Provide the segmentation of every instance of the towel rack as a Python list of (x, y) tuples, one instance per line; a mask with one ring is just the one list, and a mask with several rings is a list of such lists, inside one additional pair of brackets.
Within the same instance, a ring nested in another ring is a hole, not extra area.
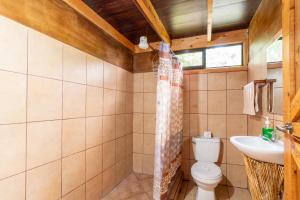
[(273, 111), (273, 85), (276, 81), (276, 79), (266, 79), (262, 80), (255, 80), (253, 81), (255, 86), (254, 89), (256, 95), (256, 86), (257, 84), (259, 88), (261, 88), (267, 85), (267, 111), (270, 113), (274, 112)]

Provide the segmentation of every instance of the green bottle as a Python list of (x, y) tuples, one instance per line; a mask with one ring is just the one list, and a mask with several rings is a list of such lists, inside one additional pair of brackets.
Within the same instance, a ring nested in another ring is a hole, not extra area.
[(267, 116), (264, 124), (264, 127), (262, 129), (262, 133), (263, 139), (267, 140), (271, 140), (273, 138), (273, 134), (274, 130), (275, 129), (271, 128), (271, 124), (269, 120), (269, 116), (268, 118)]

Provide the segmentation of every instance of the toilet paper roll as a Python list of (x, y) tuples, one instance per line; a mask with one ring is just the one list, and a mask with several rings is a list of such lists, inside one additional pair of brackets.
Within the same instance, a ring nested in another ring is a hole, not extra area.
[(209, 131), (205, 131), (204, 133), (204, 137), (207, 138), (212, 138), (212, 133)]

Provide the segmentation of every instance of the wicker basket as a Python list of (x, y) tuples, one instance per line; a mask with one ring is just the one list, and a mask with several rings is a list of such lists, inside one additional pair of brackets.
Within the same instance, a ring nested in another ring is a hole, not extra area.
[(263, 162), (252, 159), (245, 155), (243, 155), (245, 164), (246, 171), (248, 178), (250, 192), (253, 200), (275, 200), (282, 199), (283, 191), (284, 168), (282, 165), (270, 163)]

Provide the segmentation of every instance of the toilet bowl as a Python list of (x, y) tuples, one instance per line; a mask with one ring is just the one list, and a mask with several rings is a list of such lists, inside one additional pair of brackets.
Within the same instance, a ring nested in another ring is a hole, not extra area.
[(222, 179), (222, 173), (220, 167), (214, 163), (218, 161), (220, 149), (220, 138), (212, 137), (214, 138), (207, 138), (199, 136), (197, 137), (193, 137), (192, 141), (193, 145), (193, 150), (195, 158), (198, 161), (191, 167), (191, 174), (195, 183), (197, 184), (197, 189), (196, 200), (216, 200), (215, 193), (215, 189)]
[(214, 200), (216, 199), (215, 194), (215, 189), (222, 179), (222, 174), (221, 170), (218, 166), (213, 163), (205, 162), (201, 162), (197, 161), (192, 167), (191, 170), (191, 174), (195, 183), (196, 183), (198, 188), (197, 189), (196, 200)]

